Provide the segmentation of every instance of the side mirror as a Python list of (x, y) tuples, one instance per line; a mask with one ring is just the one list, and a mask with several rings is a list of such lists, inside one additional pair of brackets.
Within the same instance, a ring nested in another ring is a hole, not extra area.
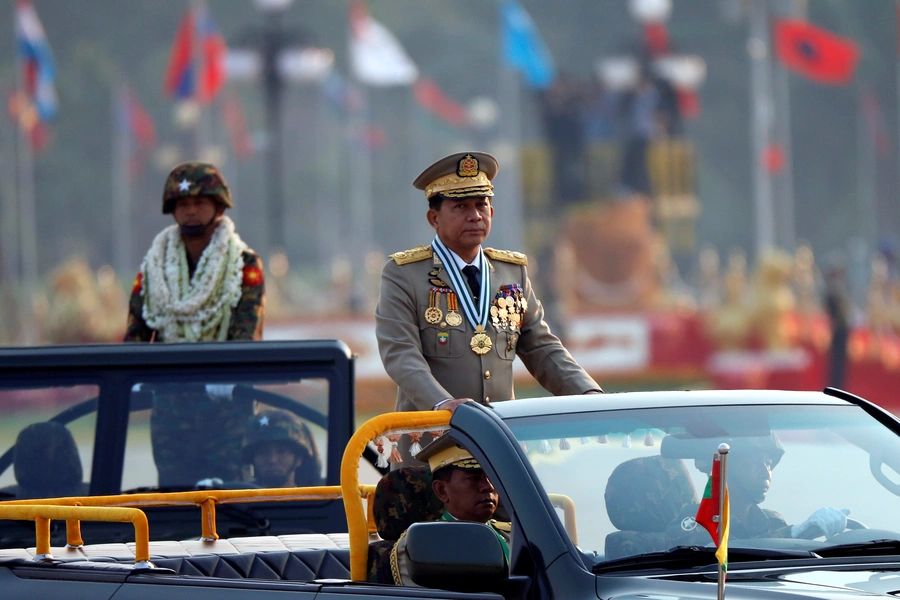
[(496, 534), (488, 525), (470, 522), (421, 522), (411, 525), (406, 535), (410, 577), (419, 586), (455, 591), (485, 591), (507, 580), (509, 576), (509, 571), (501, 543)]

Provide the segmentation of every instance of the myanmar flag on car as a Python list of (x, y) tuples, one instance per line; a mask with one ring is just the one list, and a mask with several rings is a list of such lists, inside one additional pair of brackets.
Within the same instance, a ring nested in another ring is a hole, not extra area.
[(708, 531), (717, 547), (716, 557), (720, 565), (727, 571), (727, 550), (728, 544), (730, 508), (727, 488), (726, 486), (722, 515), (719, 514), (720, 496), (721, 470), (720, 454), (716, 453), (713, 459), (712, 472), (710, 476), (695, 518), (696, 522), (702, 526)]
[(852, 80), (860, 55), (859, 48), (855, 41), (838, 36), (824, 29), (815, 26), (805, 21), (792, 19), (783, 19), (776, 22), (775, 29), (775, 43), (777, 56), (785, 67), (801, 74), (818, 83), (833, 85), (846, 85)]

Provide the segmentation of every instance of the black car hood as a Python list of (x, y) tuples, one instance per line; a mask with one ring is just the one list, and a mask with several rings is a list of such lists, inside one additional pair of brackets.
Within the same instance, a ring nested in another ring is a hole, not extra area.
[[(745, 599), (761, 600), (765, 599), (806, 598), (833, 599), (869, 596), (900, 596), (900, 562), (871, 568), (847, 567), (823, 569), (787, 569), (748, 571), (738, 571), (727, 578), (725, 594), (729, 600)], [(643, 579), (640, 585), (632, 578), (630, 586), (621, 580), (611, 586), (606, 586), (612, 581), (602, 577), (598, 578), (598, 597), (608, 600), (682, 600), (687, 596), (716, 598), (716, 576), (694, 576), (670, 576)]]

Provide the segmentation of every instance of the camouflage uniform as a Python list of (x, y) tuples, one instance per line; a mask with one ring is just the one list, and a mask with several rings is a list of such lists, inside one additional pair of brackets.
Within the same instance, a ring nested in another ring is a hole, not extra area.
[[(154, 457), (159, 473), (159, 486), (192, 486), (201, 479), (217, 477), (225, 481), (241, 480), (241, 446), (245, 433), (245, 423), (254, 411), (253, 402), (237, 402), (227, 394), (210, 393), (205, 390), (190, 392), (155, 389), (151, 426), (151, 437)], [(248, 249), (242, 252), (243, 274), (240, 299), (232, 312), (226, 340), (257, 340), (263, 337), (265, 298), (263, 262), (256, 253)], [(228, 208), (233, 208), (231, 193), (224, 178), (213, 164), (201, 162), (186, 162), (174, 167), (167, 178), (163, 193), (162, 214), (171, 214), (179, 197), (208, 196)], [(160, 332), (150, 328), (144, 320), (144, 288), (143, 275), (139, 273), (132, 288), (125, 342), (165, 342)], [(197, 266), (189, 261), (189, 274), (193, 277)]]
[(301, 461), (300, 465), (296, 468), (294, 480), (297, 487), (322, 485), (323, 481), (321, 476), (322, 460), (316, 443), (308, 427), (290, 412), (282, 410), (268, 410), (255, 414), (247, 423), (242, 452), (243, 464), (252, 464), (255, 451), (260, 445), (271, 442), (286, 442), (291, 444)]
[[(262, 260), (256, 253), (249, 249), (242, 253), (244, 268), (240, 302), (233, 311), (226, 340), (257, 340), (263, 337), (265, 302), (264, 272)], [(234, 208), (230, 192), (224, 179), (215, 167), (208, 163), (188, 162), (175, 167), (168, 176), (163, 193), (163, 214), (172, 214), (177, 198), (184, 196), (210, 196), (228, 208)], [(142, 276), (140, 272), (135, 279), (129, 304), (129, 312), (126, 332), (123, 342), (135, 342), (164, 341), (157, 332), (147, 325), (143, 317), (144, 300)], [(181, 191), (181, 181), (189, 181), (188, 190)], [(189, 262), (189, 271), (192, 278), (196, 265)]]
[(150, 388), (154, 395), (150, 424), (153, 456), (158, 470), (160, 487), (192, 487), (201, 479), (218, 478), (225, 482), (241, 481), (241, 445), (245, 432), (245, 423), (254, 410), (253, 401), (235, 399), (229, 394), (203, 385), (192, 391), (186, 390), (183, 384), (178, 391)]
[[(733, 519), (729, 522), (730, 539), (777, 538), (791, 538), (791, 528), (781, 514), (775, 511), (761, 508), (757, 505), (751, 505), (746, 519), (739, 520)], [(704, 546), (712, 543), (712, 538), (705, 528), (696, 523), (695, 519), (699, 504), (685, 507), (675, 520), (667, 527), (665, 535), (668, 547), (680, 545)]]

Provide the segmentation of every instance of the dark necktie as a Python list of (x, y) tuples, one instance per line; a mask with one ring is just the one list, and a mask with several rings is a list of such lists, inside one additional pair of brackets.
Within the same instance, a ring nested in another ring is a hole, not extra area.
[(469, 265), (461, 269), (466, 276), (467, 282), (475, 302), (477, 303), (481, 284), (480, 279), (480, 272), (479, 268), (473, 265)]

